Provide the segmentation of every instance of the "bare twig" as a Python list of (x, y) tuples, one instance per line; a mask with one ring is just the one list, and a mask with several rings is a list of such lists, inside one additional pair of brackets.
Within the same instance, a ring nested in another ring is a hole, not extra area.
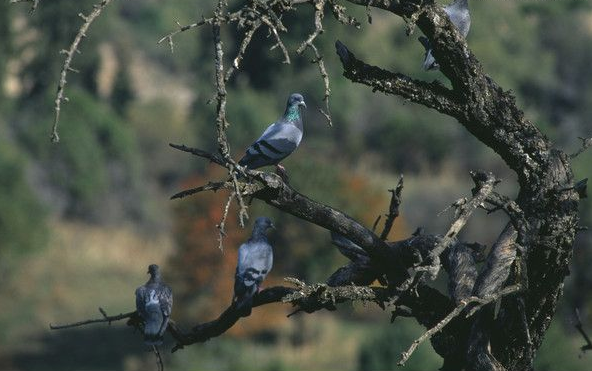
[(277, 28), (271, 21), (267, 16), (261, 16), (261, 21), (267, 25), (270, 31), (270, 33), (274, 35), (276, 42), (276, 44), (271, 47), (271, 51), (277, 47), (279, 47), (282, 52), (285, 60), (281, 63), (287, 64), (291, 64), (290, 59), (288, 51), (286, 47), (280, 37)]
[(590, 147), (592, 146), (592, 137), (588, 138), (580, 137), (578, 137), (582, 142), (581, 148), (577, 151), (569, 156), (571, 157), (569, 158), (575, 158), (584, 152)]
[(156, 361), (157, 365), (159, 371), (164, 371), (164, 365), (159, 351), (157, 346), (156, 345), (152, 345), (152, 350), (156, 357)]
[(578, 331), (582, 336), (584, 339), (586, 343), (580, 348), (582, 352), (585, 352), (589, 350), (592, 350), (592, 341), (583, 327), (581, 320), (580, 314), (578, 309), (576, 307), (575, 312), (575, 319), (576, 321), (575, 326)]
[(14, 3), (27, 2), (31, 2), (32, 4), (30, 9), (30, 13), (34, 13), (37, 8), (40, 1), (41, 0), (10, 0), (11, 5), (12, 4)]
[(432, 280), (436, 279), (440, 270), (440, 255), (449, 247), (457, 241), (457, 236), (469, 219), (474, 211), (483, 204), (485, 200), (493, 191), (494, 186), (499, 182), (492, 174), (479, 171), (470, 173), (476, 185), (473, 191), (473, 197), (470, 201), (463, 197), (462, 202), (456, 202), (452, 205), (456, 207), (455, 219), (448, 231), (429, 253), (423, 264), (414, 267), (416, 274), (406, 279), (397, 289), (399, 291), (415, 290), (424, 279), (427, 272)]
[(497, 300), (505, 296), (521, 290), (521, 286), (517, 284), (518, 285), (509, 286), (493, 295), (487, 297), (481, 298), (473, 296), (461, 301), (457, 307), (433, 327), (428, 330), (412, 343), (408, 350), (401, 354), (401, 358), (397, 365), (401, 366), (404, 365), (419, 345), (430, 338), (435, 334), (440, 331), (453, 319), (460, 315), (460, 314), (465, 308), (471, 304), (478, 304), (471, 308), (466, 317), (467, 318), (471, 316), (484, 306)]
[(205, 158), (223, 167), (228, 168), (228, 163), (226, 163), (224, 158), (217, 154), (205, 151), (200, 149), (188, 147), (184, 145), (180, 145), (171, 143), (169, 143), (169, 147), (170, 146), (178, 150), (192, 154), (200, 157)]
[(474, 194), (472, 199), (458, 206), (456, 219), (451, 226), (440, 242), (434, 249), (431, 254), (435, 257), (440, 255), (451, 243), (455, 241), (456, 237), (470, 218), (472, 214), (485, 200), (493, 191), (494, 186), (499, 182), (491, 173), (479, 172), (471, 172), (471, 175), (476, 184), (474, 191), (473, 189)]
[(237, 176), (236, 171), (230, 170), (230, 174), (232, 178), (232, 184), (234, 188), (235, 197), (237, 201), (239, 208), (238, 214), (239, 218), (239, 226), (244, 229), (245, 226), (245, 221), (248, 220), (249, 216), (247, 211), (247, 207), (242, 196), (241, 190), (240, 190)]
[(236, 70), (238, 70), (241, 62), (246, 51), (247, 46), (249, 45), (254, 34), (258, 29), (261, 25), (261, 22), (255, 22), (245, 33), (238, 52), (231, 65), (226, 72), (225, 77), (225, 82), (228, 82)]
[(325, 103), (325, 110), (318, 108), (319, 112), (324, 116), (329, 126), (332, 126), (332, 120), (329, 105), (329, 99), (331, 92), (329, 82), (329, 76), (326, 70), (322, 55), (319, 52), (316, 46), (312, 43), (307, 45), (312, 51), (315, 57), (310, 63), (316, 63), (318, 67), (320, 75), (323, 80), (324, 86), (324, 93), (323, 100)]
[(225, 236), (226, 238), (226, 232), (225, 228), (230, 206), (232, 200), (235, 196), (235, 192), (232, 192), (228, 198), (225, 204), (225, 206), (223, 210), (223, 215), (220, 222), (216, 227), (218, 230), (219, 234), (218, 239), (218, 243), (219, 243), (218, 247), (222, 252), (223, 250), (223, 240)]
[[(112, 0), (102, 0), (101, 2), (93, 6), (92, 12), (87, 16), (81, 13), (79, 15), (84, 21), (83, 25), (81, 26), (68, 50), (63, 50), (60, 52), (66, 55), (66, 57), (61, 72), (56, 95), (54, 106), (55, 113), (51, 136), (51, 141), (55, 143), (59, 142), (58, 127), (62, 100), (67, 102), (67, 98), (64, 94), (65, 86), (67, 82), (66, 79), (68, 71), (75, 71), (71, 66), (72, 61), (75, 53), (79, 53), (79, 45), (82, 39), (86, 37), (86, 33), (93, 21), (100, 15), (103, 10)], [(34, 6), (38, 2), (38, 0), (36, 0)]]
[[(338, 4), (335, 0), (329, 0), (330, 8), (335, 18), (342, 24), (352, 26), (358, 29), (361, 27), (360, 22), (354, 17), (346, 14), (346, 8), (342, 5)], [(367, 14), (369, 17), (369, 11), (367, 6)]]
[(298, 55), (303, 53), (307, 46), (311, 45), (314, 41), (320, 34), (324, 32), (323, 28), (322, 21), (324, 17), (324, 8), (327, 0), (317, 0), (314, 4), (315, 9), (314, 22), (315, 29), (308, 37), (305, 41), (303, 41), (296, 51)]
[(108, 316), (105, 311), (101, 308), (98, 309), (104, 317), (99, 319), (94, 319), (77, 322), (69, 324), (59, 325), (54, 325), (50, 324), (50, 330), (56, 330), (77, 327), (95, 323), (108, 323), (109, 325), (114, 321), (118, 321), (123, 319), (130, 318), (137, 314), (137, 311), (129, 312), (113, 316)]
[[(205, 18), (204, 19), (203, 15), (201, 20), (187, 25), (182, 26), (179, 22), (176, 22), (178, 27), (177, 29), (162, 37), (156, 44), (160, 44), (167, 40), (171, 50), (173, 53), (173, 37), (180, 33), (205, 25), (211, 25), (215, 22), (215, 17)], [(241, 11), (237, 11), (223, 16), (218, 18), (218, 21), (220, 24), (225, 23), (230, 23), (238, 21), (241, 15)]]
[(228, 188), (228, 182), (209, 182), (204, 185), (179, 192), (170, 197), (170, 200), (183, 198), (200, 192), (205, 191), (211, 190), (215, 192), (216, 191), (223, 188)]
[(314, 3), (315, 11), (314, 22), (315, 28), (305, 41), (303, 41), (297, 49), (296, 51), (300, 56), (308, 47), (312, 52), (315, 58), (310, 62), (318, 64), (319, 71), (324, 84), (324, 95), (323, 100), (325, 103), (325, 110), (319, 108), (319, 112), (324, 116), (330, 126), (332, 126), (332, 120), (330, 115), (329, 102), (329, 97), (331, 92), (329, 83), (328, 74), (325, 67), (322, 55), (319, 52), (317, 48), (314, 44), (315, 39), (322, 33), (324, 32), (322, 21), (324, 17), (324, 9), (325, 5), (328, 0), (319, 0)]
[(376, 229), (382, 217), (383, 216), (379, 214), (375, 220), (372, 227), (372, 232), (375, 233), (376, 233)]
[(222, 157), (227, 161), (230, 157), (230, 151), (225, 130), (228, 128), (229, 124), (226, 118), (226, 111), (227, 93), (224, 78), (224, 74), (223, 55), (224, 55), (220, 33), (220, 22), (217, 18), (221, 16), (223, 4), (221, 0), (216, 11), (216, 15), (212, 30), (215, 48), (215, 68), (217, 95), (217, 108), (216, 127), (217, 133), (218, 151)]
[[(232, 195), (236, 198), (239, 205), (239, 223), (243, 228), (248, 217), (247, 208), (243, 200), (238, 184), (235, 171), (238, 166), (230, 156), (230, 149), (226, 133), (229, 124), (226, 118), (226, 113), (227, 93), (225, 83), (225, 76), (223, 60), (224, 55), (220, 33), (220, 28), (225, 2), (220, 0), (216, 9), (212, 31), (215, 49), (215, 68), (217, 95), (217, 110), (216, 125), (217, 133), (218, 151), (227, 164), (228, 169), (234, 185), (235, 190)], [(225, 234), (224, 227), (225, 216), (219, 226), (220, 236), (220, 248), (222, 243), (222, 238)], [(227, 217), (228, 208), (231, 200), (228, 200), (225, 210), (225, 214)]]
[[(494, 208), (488, 210), (488, 214), (498, 210), (503, 210), (510, 219), (510, 222), (514, 228), (518, 233), (517, 243), (521, 246), (528, 246), (528, 234), (530, 227), (530, 223), (526, 220), (524, 212), (516, 202), (507, 197), (496, 192), (493, 192), (484, 200), (488, 203), (494, 206)], [(483, 205), (480, 206), (487, 210)], [(574, 190), (574, 187), (569, 188)]]
[(390, 189), (389, 192), (391, 192), (391, 199), (389, 207), (389, 212), (386, 217), (384, 228), (380, 236), (381, 239), (386, 240), (392, 228), (394, 221), (398, 217), (399, 213), (399, 207), (401, 203), (401, 193), (403, 189), (403, 176), (401, 175), (396, 188), (394, 189)]

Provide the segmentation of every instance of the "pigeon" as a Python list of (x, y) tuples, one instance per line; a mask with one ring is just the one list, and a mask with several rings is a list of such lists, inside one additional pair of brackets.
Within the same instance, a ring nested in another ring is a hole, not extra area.
[[(468, 4), (468, 0), (455, 0), (454, 2), (444, 8), (444, 10), (452, 22), (458, 29), (465, 39), (469, 31), (471, 22)], [(432, 54), (432, 49), (429, 40), (424, 36), (417, 38), (425, 48), (425, 52), (423, 66), (424, 70), (432, 70), (439, 69), (439, 65), (435, 60)]]
[(138, 313), (144, 322), (144, 340), (147, 345), (152, 346), (162, 344), (164, 332), (166, 331), (173, 304), (173, 297), (171, 288), (163, 282), (159, 270), (159, 266), (155, 264), (151, 264), (148, 268), (148, 274), (150, 274), (150, 278), (147, 283), (137, 288), (135, 293), (136, 297), (136, 308)]
[(243, 317), (250, 315), (252, 306), (253, 297), (259, 290), (261, 284), (271, 269), (273, 262), (273, 252), (272, 247), (269, 243), (266, 234), (267, 228), (275, 228), (271, 220), (266, 217), (260, 217), (256, 219), (252, 234), (249, 240), (241, 245), (238, 252), (238, 259), (235, 277), (234, 294), (232, 304), (236, 311)]
[(301, 108), (306, 108), (303, 96), (295, 92), (289, 96), (284, 114), (280, 119), (269, 126), (264, 132), (261, 137), (248, 147), (244, 156), (239, 162), (239, 165), (244, 166), (249, 169), (256, 169), (264, 166), (273, 165), (277, 165), (278, 171), (285, 172), (285, 169), (278, 163), (296, 150), (300, 143), (303, 135), (303, 124)]

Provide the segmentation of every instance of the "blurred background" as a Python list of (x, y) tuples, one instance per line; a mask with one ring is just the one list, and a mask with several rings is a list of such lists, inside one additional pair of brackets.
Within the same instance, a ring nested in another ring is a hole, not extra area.
[[(213, 51), (210, 28), (196, 29), (176, 36), (174, 53), (155, 41), (176, 27), (176, 20), (185, 25), (211, 11), (213, 2), (189, 0), (115, 0), (92, 26), (72, 64), (80, 73), (69, 73), (62, 113), (59, 145), (49, 141), (56, 87), (63, 58), (59, 51), (68, 47), (81, 23), (78, 12), (88, 14), (95, 0), (42, 0), (36, 12), (30, 16), (28, 3), (12, 5), (0, 1), (0, 330), (0, 369), (14, 371), (155, 370), (154, 356), (146, 350), (141, 336), (121, 322), (50, 332), (48, 325), (99, 317), (99, 305), (112, 315), (134, 309), (134, 289), (146, 281), (146, 265), (157, 262), (175, 293), (174, 319), (186, 328), (215, 318), (230, 303), (237, 247), (250, 233), (251, 224), (241, 231), (232, 212), (222, 253), (217, 247), (217, 229), (226, 193), (205, 193), (178, 201), (168, 201), (175, 191), (225, 177), (224, 172), (201, 159), (170, 149), (169, 141), (214, 150), (214, 105), (205, 105), (213, 95)], [(264, 30), (256, 34), (246, 54), (242, 70), (230, 84), (228, 110), (230, 143), (235, 159), (283, 111), (288, 93), (303, 92), (308, 105), (304, 140), (299, 150), (285, 162), (295, 189), (354, 216), (368, 225), (388, 209), (389, 194), (400, 174), (406, 175), (402, 209), (389, 240), (405, 238), (420, 226), (430, 233), (445, 233), (453, 216), (443, 210), (452, 202), (471, 193), (470, 169), (486, 169), (504, 179), (500, 189), (510, 196), (516, 195), (515, 177), (497, 156), (469, 135), (455, 120), (394, 97), (387, 97), (344, 79), (332, 44), (339, 38), (365, 61), (421, 79), (447, 82), (439, 72), (425, 73), (420, 68), (424, 50), (414, 36), (406, 37), (403, 20), (373, 8), (371, 25), (362, 7), (349, 6), (351, 13), (363, 22), (361, 31), (340, 25), (327, 14), (324, 34), (317, 40), (330, 72), (332, 128), (316, 111), (322, 105), (323, 87), (311, 55), (295, 56), (287, 66)], [(490, 75), (504, 87), (513, 91), (526, 113), (557, 146), (571, 154), (581, 145), (577, 137), (592, 135), (592, 9), (587, 1), (491, 1), (471, 1), (473, 25), (467, 41)], [(172, 340), (168, 339), (163, 351), (166, 370), (393, 370), (400, 353), (422, 330), (411, 320), (400, 319), (389, 325), (390, 314), (372, 305), (347, 304), (337, 312), (285, 317), (291, 308), (275, 304), (258, 309), (223, 336), (169, 355)], [(536, 361), (537, 370), (590, 370), (592, 354), (579, 355), (582, 339), (573, 327), (573, 309), (580, 308), (584, 324), (592, 331), (590, 304), (592, 297), (592, 232), (578, 235), (570, 277), (566, 281), (565, 296)], [(254, 201), (249, 214), (270, 216), (280, 227), (269, 236), (275, 247), (275, 266), (265, 285), (282, 284), (282, 277), (291, 276), (310, 282), (322, 281), (346, 260), (330, 245), (329, 232)], [(490, 245), (505, 222), (503, 215), (486, 217), (482, 212), (471, 219), (461, 238)], [(312, 11), (306, 6), (283, 19), (291, 33), (283, 38), (292, 51), (312, 28)], [(428, 344), (423, 344), (404, 370), (436, 370), (441, 361)], [(592, 150), (573, 161), (577, 179), (592, 176)], [(223, 28), (228, 61), (234, 57), (241, 32), (232, 27)], [(592, 225), (591, 199), (581, 202), (582, 225)], [(444, 290), (444, 281), (434, 283)]]

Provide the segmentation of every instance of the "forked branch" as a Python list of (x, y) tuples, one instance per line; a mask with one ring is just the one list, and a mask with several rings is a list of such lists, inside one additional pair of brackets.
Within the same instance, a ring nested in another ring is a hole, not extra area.
[(440, 331), (453, 319), (458, 316), (471, 304), (477, 304), (472, 306), (470, 311), (466, 314), (466, 318), (471, 316), (484, 306), (497, 300), (507, 295), (515, 293), (521, 290), (521, 285), (512, 285), (514, 286), (509, 286), (494, 294), (483, 298), (473, 296), (461, 301), (454, 310), (441, 320), (438, 324), (427, 331), (412, 343), (408, 350), (402, 353), (400, 361), (397, 364), (401, 366), (405, 364), (416, 349), (420, 344), (429, 339), (436, 333)]

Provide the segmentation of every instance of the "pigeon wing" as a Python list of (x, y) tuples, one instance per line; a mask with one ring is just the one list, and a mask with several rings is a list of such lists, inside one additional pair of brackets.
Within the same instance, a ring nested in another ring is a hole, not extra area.
[(143, 285), (136, 289), (135, 295), (136, 299), (136, 309), (138, 313), (142, 317), (146, 316), (145, 315), (146, 292), (146, 287)]
[(294, 125), (280, 122), (276, 122), (268, 127), (258, 140), (253, 143), (247, 150), (245, 156), (240, 160), (239, 164), (253, 168), (276, 164), (289, 155), (297, 148), (302, 138), (302, 131)]
[(252, 305), (252, 299), (272, 267), (273, 261), (272, 251), (271, 247), (267, 241), (255, 241), (249, 240), (239, 248), (238, 262), (235, 276), (234, 295), (234, 301), (237, 308), (241, 310), (244, 316), (250, 314), (250, 309)]
[(161, 339), (168, 326), (169, 319), (172, 311), (173, 299), (173, 295), (172, 290), (169, 286), (165, 284), (161, 284), (159, 288), (157, 293), (159, 300), (160, 308), (163, 315), (163, 320), (160, 327), (159, 332), (159, 336)]
[(172, 290), (169, 286), (165, 284), (161, 284), (159, 288), (157, 293), (159, 300), (160, 305), (163, 315), (167, 317), (171, 315), (173, 303), (173, 295)]

